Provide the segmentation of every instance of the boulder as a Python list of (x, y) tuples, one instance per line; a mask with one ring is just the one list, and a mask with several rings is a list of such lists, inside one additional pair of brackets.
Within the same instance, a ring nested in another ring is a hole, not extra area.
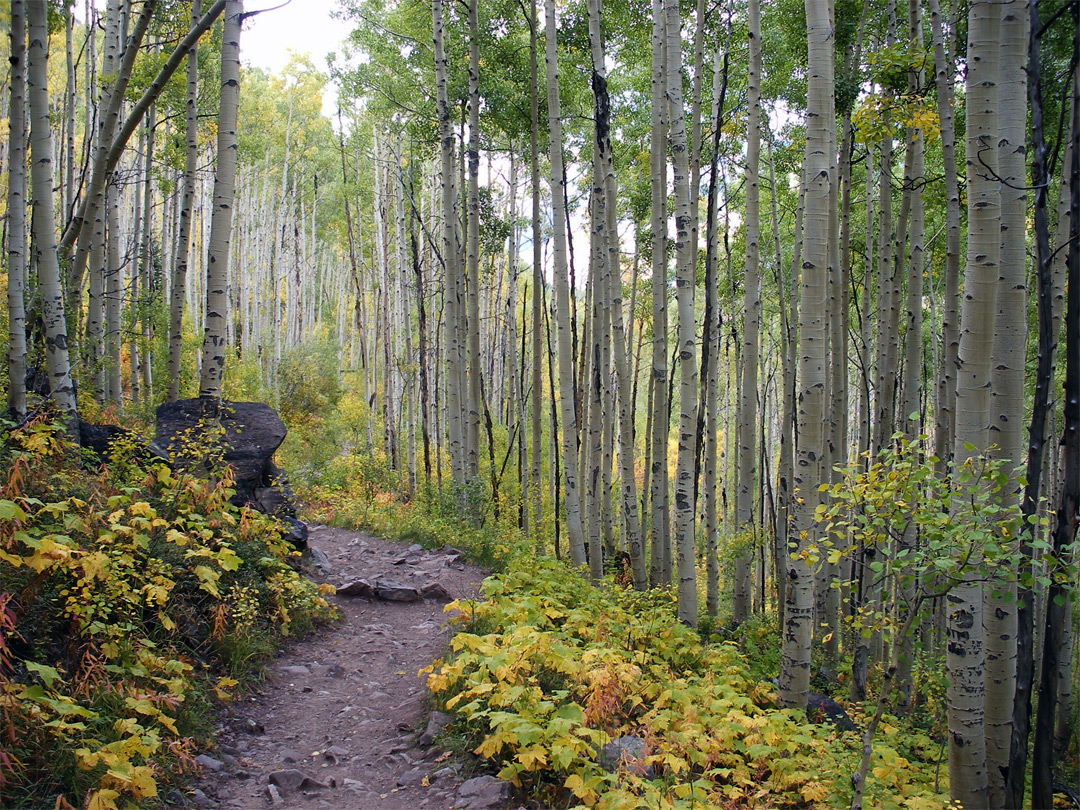
[(627, 735), (613, 739), (602, 747), (600, 753), (600, 763), (604, 770), (610, 772), (623, 771), (647, 779), (651, 779), (655, 777), (653, 766), (646, 763), (645, 759), (648, 755), (646, 743), (642, 738), (634, 735)]
[(169, 456), (153, 443), (132, 431), (115, 425), (97, 425), (79, 420), (80, 443), (83, 448), (92, 451), (99, 463), (105, 463), (109, 461), (114, 442), (120, 441), (127, 443), (129, 449), (124, 450), (127, 457), (141, 463), (154, 462), (162, 462), (169, 463)]
[(806, 711), (808, 719), (812, 722), (817, 723), (829, 722), (842, 731), (850, 731), (855, 730), (855, 725), (842, 706), (830, 697), (814, 692), (809, 692)]
[[(233, 470), (235, 494), (231, 501), (236, 505), (246, 505), (278, 518), (286, 524), (288, 538), (297, 549), (306, 546), (308, 531), (306, 525), (296, 519), (293, 495), (284, 472), (273, 463), (273, 455), (286, 436), (286, 428), (277, 413), (265, 403), (245, 402), (222, 402), (219, 407), (213, 400), (191, 399), (165, 403), (157, 408), (156, 445), (167, 449), (170, 456), (180, 466), (206, 469), (208, 449), (222, 450), (222, 460)], [(219, 441), (207, 433), (220, 427), (222, 434)], [(211, 448), (205, 441), (211, 438)]]

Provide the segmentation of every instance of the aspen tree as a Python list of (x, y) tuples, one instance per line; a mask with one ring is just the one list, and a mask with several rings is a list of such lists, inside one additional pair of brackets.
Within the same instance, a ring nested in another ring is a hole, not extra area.
[[(1000, 5), (979, 0), (970, 4), (968, 22), (968, 49), (966, 151), (968, 186), (968, 241), (957, 365), (956, 425), (953, 455), (958, 466), (988, 447), (994, 313), (1000, 250), (1000, 195), (997, 177), (999, 128), (997, 112)], [(953, 800), (972, 810), (989, 807), (985, 725), (985, 657), (983, 623), (983, 586), (973, 571), (945, 597), (947, 643), (950, 792)]]
[(479, 111), (480, 103), (479, 80), (479, 29), (477, 0), (468, 0), (469, 56), (468, 66), (469, 108), (468, 116), (469, 138), (466, 158), (467, 168), (467, 250), (466, 254), (467, 272), (467, 311), (464, 318), (467, 334), (468, 369), (467, 374), (468, 390), (466, 410), (466, 472), (471, 479), (479, 474), (479, 442), (482, 402), (480, 349), (479, 282), (479, 152), (480, 134)]
[(23, 0), (13, 0), (11, 5), (10, 34), (11, 97), (8, 118), (9, 173), (7, 194), (8, 324), (8, 378), (7, 405), (12, 417), (20, 422), (26, 417), (26, 345), (25, 330), (26, 314), (24, 298), (28, 272), (26, 228), (27, 193), (26, 170), (26, 18)]
[[(1001, 178), (1001, 208), (1000, 245), (992, 347), (989, 440), (996, 447), (991, 454), (1004, 462), (1006, 471), (1012, 475), (1023, 459), (1023, 426), (1025, 387), (1027, 324), (1026, 264), (1027, 210), (1026, 176), (1027, 136), (1027, 92), (1028, 0), (1018, 0), (1000, 6), (1000, 76), (998, 85), (999, 143), (999, 171)], [(1016, 686), (1017, 634), (1016, 583), (1000, 582), (984, 589), (984, 626), (986, 658), (986, 723), (989, 806), (1002, 807), (1005, 800), (1005, 774), (1008, 770), (1012, 716), (1012, 700)], [(1003, 498), (1015, 506), (1019, 499), (1019, 485), (1014, 478)]]
[(593, 149), (593, 177), (590, 210), (591, 227), (589, 287), (591, 291), (591, 304), (587, 307), (590, 314), (587, 343), (589, 350), (586, 378), (588, 411), (585, 478), (588, 510), (588, 559), (592, 580), (598, 580), (603, 576), (602, 521), (602, 505), (603, 411), (608, 399), (606, 385), (608, 377), (603, 361), (603, 335), (607, 318), (605, 280), (606, 245), (604, 235), (606, 224), (602, 178), (599, 172), (599, 150), (594, 138)]
[[(910, 195), (910, 226), (908, 230), (909, 254), (906, 275), (905, 334), (905, 350), (902, 385), (901, 428), (910, 441), (915, 442), (920, 434), (921, 386), (923, 367), (923, 292), (925, 216), (921, 190), (925, 172), (924, 149), (925, 143), (923, 130), (915, 125), (907, 130), (908, 171), (905, 176), (905, 192)], [(911, 700), (914, 645), (910, 634), (905, 633), (892, 642), (900, 647), (895, 680), (901, 713), (908, 710)], [(909, 40), (921, 49), (923, 43), (920, 5), (918, 0), (909, 0)], [(903, 576), (896, 586), (901, 591), (900, 621), (904, 622), (915, 600), (914, 589)], [(921, 92), (924, 77), (922, 70), (911, 70), (909, 74), (908, 93)], [(914, 526), (908, 526), (901, 540), (899, 551), (914, 549), (917, 539)]]
[[(1024, 492), (1020, 511), (1026, 521), (1038, 514), (1046, 457), (1045, 448), (1050, 436), (1053, 367), (1056, 359), (1061, 314), (1055, 299), (1054, 257), (1051, 250), (1049, 211), (1050, 186), (1049, 149), (1045, 140), (1040, 30), (1042, 26), (1038, 3), (1028, 3), (1029, 23), (1028, 89), (1031, 111), (1031, 183), (1033, 192), (1034, 270), (1037, 310), (1037, 364), (1028, 438)], [(1023, 805), (1032, 708), (1031, 698), (1035, 667), (1034, 645), (1035, 635), (1035, 550), (1033, 541), (1039, 528), (1025, 525), (1020, 533), (1021, 579), (1017, 589), (1016, 678), (1010, 722), (1010, 751), (1005, 783), (1004, 807), (1019, 810)], [(1063, 171), (1058, 193), (1058, 240), (1060, 248), (1069, 236), (1071, 218), (1068, 207), (1071, 200), (1071, 134), (1063, 154)], [(1068, 710), (1072, 678), (1062, 671), (1059, 710)], [(1067, 622), (1064, 646), (1059, 662), (1067, 668), (1071, 660), (1071, 633)], [(1055, 729), (1055, 748), (1060, 751), (1059, 734)], [(1071, 608), (1066, 604), (1066, 616)]]
[(670, 116), (669, 137), (674, 169), (676, 247), (676, 285), (678, 305), (678, 351), (680, 366), (680, 409), (678, 455), (675, 488), (676, 546), (678, 587), (678, 614), (681, 621), (693, 627), (697, 622), (697, 596), (695, 562), (695, 540), (694, 467), (698, 378), (694, 308), (696, 249), (691, 242), (690, 225), (691, 194), (689, 184), (688, 148), (682, 97), (681, 58), (681, 26), (678, 3), (674, 0), (664, 0), (666, 51), (666, 93)]
[(719, 215), (717, 203), (720, 146), (727, 82), (728, 58), (733, 27), (729, 16), (728, 35), (722, 57), (719, 46), (713, 56), (713, 103), (711, 114), (713, 125), (712, 150), (710, 160), (710, 178), (707, 202), (705, 281), (705, 322), (703, 330), (703, 357), (708, 357), (705, 366), (705, 398), (704, 487), (704, 515), (706, 539), (706, 614), (715, 618), (719, 610), (719, 563), (717, 557), (719, 526), (717, 495), (717, 467), (719, 416), (719, 357), (721, 318), (716, 270), (718, 247), (718, 223)]
[[(746, 245), (744, 285), (744, 319), (739, 390), (738, 433), (738, 472), (735, 521), (744, 543), (749, 536), (756, 535), (753, 518), (753, 494), (757, 472), (755, 445), (757, 416), (758, 341), (761, 304), (759, 289), (759, 172), (760, 150), (760, 89), (761, 59), (760, 8), (758, 0), (750, 0), (748, 6), (748, 36), (749, 40), (747, 154), (745, 177), (746, 199)], [(733, 621), (740, 623), (749, 618), (752, 584), (751, 551), (743, 548), (736, 560), (735, 568)]]
[(670, 417), (666, 392), (668, 380), (667, 306), (668, 294), (667, 282), (666, 153), (666, 133), (668, 114), (666, 102), (664, 54), (664, 18), (662, 0), (652, 0), (650, 179), (651, 184), (652, 290), (652, 415), (650, 490), (650, 584), (655, 587), (670, 583), (670, 561), (666, 552), (669, 547), (669, 515), (668, 442)]
[[(611, 142), (609, 97), (598, 2), (590, 2), (589, 7), (592, 68), (592, 86), (594, 98), (596, 156), (598, 163), (594, 168), (598, 187), (603, 199), (603, 223), (595, 223), (593, 232), (599, 242), (601, 274), (604, 279), (601, 287), (594, 289), (594, 296), (603, 291), (605, 300), (601, 309), (611, 321), (602, 325), (602, 333), (611, 335), (609, 351), (615, 370), (618, 403), (621, 512), (625, 532), (624, 539), (631, 558), (634, 587), (640, 590), (646, 586), (645, 558), (640, 539), (640, 526), (637, 513), (637, 492), (634, 468), (633, 424), (631, 384), (622, 309), (622, 287), (619, 236), (617, 231), (616, 184)], [(607, 437), (612, 436), (615, 428), (613, 415), (609, 407), (605, 409)], [(606, 458), (604, 463), (605, 473), (611, 468)], [(609, 365), (602, 361), (605, 375)], [(610, 487), (605, 487), (605, 494), (610, 494)]]
[(938, 461), (936, 465), (939, 472), (944, 472), (951, 457), (955, 423), (956, 379), (956, 359), (959, 342), (959, 305), (960, 247), (961, 241), (960, 200), (956, 166), (952, 68), (945, 50), (943, 27), (939, 0), (929, 0), (944, 177), (946, 202), (946, 240), (943, 318), (941, 328), (941, 356), (936, 383), (935, 440), (934, 451)]
[[(1066, 561), (1080, 527), (1080, 220), (1074, 215), (1068, 219), (1067, 280), (1064, 405), (1061, 445), (1062, 479), (1050, 552), (1056, 560)], [(1047, 591), (1046, 613), (1041, 632), (1044, 637), (1032, 760), (1032, 807), (1050, 807), (1054, 804), (1053, 770), (1055, 730), (1059, 713), (1059, 700), (1070, 696), (1062, 693), (1061, 677), (1069, 675), (1069, 664), (1060, 660), (1070, 652), (1065, 628), (1070, 620), (1066, 611), (1070, 606), (1066, 584), (1055, 575)], [(1080, 76), (1075, 76), (1072, 88), (1072, 122), (1070, 158), (1067, 173), (1069, 180), (1069, 211), (1080, 211)], [(1080, 23), (1074, 35), (1073, 63), (1080, 54)]]
[(65, 52), (67, 69), (65, 93), (64, 129), (65, 133), (62, 160), (64, 168), (64, 181), (62, 187), (62, 216), (66, 217), (71, 215), (74, 202), (75, 188), (75, 148), (76, 94), (77, 86), (73, 39), (74, 17), (72, 0), (67, 0), (64, 5), (65, 23)]
[(25, 8), (28, 34), (26, 55), (28, 110), (30, 119), (31, 181), (33, 198), (32, 219), (33, 248), (37, 267), (41, 317), (45, 335), (45, 358), (51, 393), (69, 437), (77, 442), (80, 438), (77, 406), (68, 353), (68, 336), (56, 238), (53, 165), (53, 146), (49, 104), (47, 59), (48, 35), (46, 3), (32, 2)]
[(799, 442), (795, 452), (792, 531), (798, 548), (786, 561), (786, 586), (779, 698), (782, 706), (805, 708), (809, 686), (813, 598), (813, 574), (801, 553), (814, 530), (814, 510), (819, 498), (818, 487), (827, 478), (821, 464), (825, 448), (824, 421), (827, 277), (830, 249), (830, 205), (835, 168), (829, 148), (829, 129), (834, 127), (832, 67), (834, 58), (832, 9), (828, 0), (806, 0), (808, 55), (807, 136), (804, 170), (803, 238), (799, 314), (798, 423)]
[(455, 488), (463, 487), (465, 479), (465, 457), (461, 378), (460, 317), (457, 222), (454, 189), (454, 142), (447, 91), (447, 62), (444, 43), (443, 0), (433, 0), (432, 5), (437, 117), (439, 122), (441, 181), (442, 252), (444, 267), (443, 289), (444, 293), (446, 392), (446, 420), (452, 478)]
[[(91, 174), (79, 208), (69, 222), (59, 242), (60, 254), (66, 257), (74, 245), (76, 252), (68, 273), (68, 297), (73, 306), (79, 299), (92, 241), (97, 235), (84, 227), (87, 222), (96, 222), (103, 213), (105, 204), (105, 188), (119, 160), (124, 146), (147, 108), (141, 103), (136, 106), (137, 120), (126, 119), (123, 127), (119, 127), (119, 118), (135, 59), (156, 7), (158, 0), (146, 0), (125, 45), (121, 38), (121, 3), (117, 0), (110, 0), (106, 16), (105, 51), (102, 69), (103, 76), (116, 78), (103, 94), (99, 106), (99, 124), (95, 133)], [(164, 80), (159, 84), (154, 81), (158, 93), (164, 85)]]
[(218, 118), (217, 157), (206, 279), (206, 302), (199, 398), (221, 401), (225, 360), (230, 248), (237, 159), (236, 124), (239, 100), (240, 64), (239, 60), (240, 38), (243, 13), (243, 0), (228, 0), (225, 12), (225, 24), (221, 54), (221, 88)]
[(558, 81), (557, 32), (554, 0), (545, 0), (545, 49), (552, 206), (554, 276), (559, 368), (559, 403), (562, 416), (562, 468), (564, 477), (568, 543), (571, 561), (577, 567), (586, 562), (578, 486), (578, 424), (574, 399), (574, 358), (571, 330), (571, 305), (567, 271), (565, 214), (566, 208), (566, 181), (562, 150), (561, 108)]
[(529, 20), (530, 110), (530, 176), (532, 211), (532, 311), (531, 420), (532, 456), (530, 489), (532, 497), (533, 518), (532, 525), (535, 536), (535, 548), (539, 557), (544, 551), (541, 475), (542, 360), (543, 356), (542, 329), (542, 294), (543, 290), (539, 150), (539, 84), (537, 54), (538, 10), (536, 0), (532, 0)]

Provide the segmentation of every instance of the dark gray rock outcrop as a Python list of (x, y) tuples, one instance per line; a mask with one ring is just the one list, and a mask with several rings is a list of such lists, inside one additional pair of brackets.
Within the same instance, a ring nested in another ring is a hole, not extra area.
[(289, 529), (288, 539), (299, 549), (307, 545), (307, 527), (297, 519), (293, 496), (284, 472), (273, 463), (273, 456), (287, 434), (286, 427), (276, 412), (267, 404), (252, 402), (215, 402), (211, 400), (190, 399), (165, 403), (157, 408), (156, 445), (166, 449), (178, 467), (207, 469), (207, 459), (220, 452), (220, 461), (228, 465), (234, 477), (235, 494), (231, 500), (236, 505), (245, 505), (281, 519)]

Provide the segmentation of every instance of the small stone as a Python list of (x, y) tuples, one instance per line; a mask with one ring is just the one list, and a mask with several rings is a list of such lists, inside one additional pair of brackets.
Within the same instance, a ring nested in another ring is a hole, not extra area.
[(323, 753), (324, 758), (336, 765), (343, 760), (348, 759), (351, 755), (349, 751), (339, 746), (334, 745), (327, 748)]
[(421, 597), (416, 588), (406, 586), (392, 580), (379, 577), (375, 583), (375, 591), (377, 596), (381, 599), (386, 601), (403, 602), (409, 602), (418, 601)]
[(427, 775), (425, 771), (421, 768), (413, 768), (397, 778), (397, 785), (401, 787), (412, 787), (420, 785), (423, 780)]
[(453, 722), (454, 718), (450, 715), (439, 711), (433, 711), (429, 717), (425, 730), (419, 740), (420, 747), (429, 747), (440, 732)]
[(194, 762), (202, 769), (217, 772), (222, 770), (224, 763), (203, 753), (194, 758)]
[(452, 778), (457, 775), (456, 771), (451, 767), (443, 767), (432, 774), (431, 778), (434, 780)]
[(297, 790), (300, 786), (308, 777), (302, 771), (295, 769), (283, 769), (271, 773), (268, 778), (269, 784), (276, 786), (285, 793), (289, 793)]
[(473, 808), (492, 807), (497, 806), (509, 796), (509, 786), (507, 782), (492, 776), (480, 776), (466, 781), (458, 789), (458, 797)]
[(332, 569), (332, 565), (327, 554), (320, 549), (316, 547), (309, 545), (307, 549), (311, 562), (317, 567), (321, 569), (325, 572)]
[(268, 798), (273, 806), (278, 807), (285, 805), (285, 801), (277, 787), (273, 784), (269, 784), (266, 789)]
[(421, 593), (425, 599), (431, 599), (446, 602), (452, 601), (453, 597), (445, 587), (441, 583), (433, 581), (425, 584), (421, 588)]
[(645, 742), (642, 738), (634, 735), (627, 735), (615, 739), (602, 747), (600, 755), (600, 764), (607, 772), (625, 771), (633, 775), (648, 779), (654, 778), (654, 770), (651, 765), (646, 764), (645, 758), (648, 754)]
[(276, 786), (284, 793), (299, 791), (307, 793), (327, 788), (329, 786), (313, 779), (297, 769), (285, 769), (271, 773), (269, 777), (269, 783)]
[(203, 808), (211, 808), (216, 806), (216, 802), (200, 789), (196, 789), (192, 792), (191, 797), (192, 802), (196, 807)]
[(359, 579), (336, 589), (336, 595), (341, 596), (354, 597), (373, 598), (376, 594), (375, 588), (370, 583), (363, 579)]

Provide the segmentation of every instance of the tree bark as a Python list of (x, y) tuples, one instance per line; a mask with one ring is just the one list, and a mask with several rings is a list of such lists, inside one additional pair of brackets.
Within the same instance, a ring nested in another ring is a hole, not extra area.
[(697, 622), (697, 596), (695, 558), (694, 462), (697, 413), (698, 371), (696, 360), (696, 335), (694, 311), (696, 247), (691, 240), (691, 192), (689, 184), (688, 150), (682, 94), (681, 59), (681, 21), (677, 0), (664, 0), (666, 51), (666, 91), (670, 115), (669, 140), (672, 155), (675, 201), (676, 288), (678, 304), (678, 353), (680, 365), (680, 410), (678, 451), (675, 488), (676, 549), (678, 587), (678, 617), (684, 623), (694, 627)]
[(469, 0), (468, 7), (469, 41), (469, 115), (469, 137), (467, 159), (467, 311), (465, 319), (467, 335), (468, 369), (467, 375), (468, 387), (466, 412), (466, 471), (470, 479), (479, 475), (479, 443), (482, 403), (480, 350), (479, 283), (479, 145), (480, 141), (479, 108), (480, 103), (479, 82), (479, 29), (477, 0)]
[(11, 99), (8, 116), (9, 167), (7, 196), (8, 318), (8, 380), (7, 403), (11, 416), (19, 423), (26, 417), (26, 315), (24, 298), (27, 279), (26, 215), (28, 202), (26, 196), (26, 18), (23, 0), (15, 0), (11, 3), (10, 40)]
[(652, 369), (653, 383), (650, 491), (650, 583), (654, 588), (670, 582), (670, 572), (665, 555), (669, 540), (669, 517), (668, 443), (670, 418), (666, 394), (668, 378), (667, 309), (667, 293), (666, 142), (667, 114), (665, 96), (664, 35), (664, 19), (661, 0), (652, 0), (651, 132), (650, 149), (652, 268)]
[[(187, 87), (185, 107), (185, 160), (183, 178), (183, 195), (179, 216), (177, 245), (170, 296), (170, 322), (168, 340), (168, 384), (166, 398), (170, 402), (179, 399), (183, 340), (182, 326), (190, 252), (192, 211), (194, 201), (198, 152), (198, 45), (196, 40), (187, 52)], [(192, 0), (191, 11), (193, 26), (201, 13), (201, 0)]]
[[(1025, 389), (1027, 326), (1026, 259), (1027, 216), (1026, 169), (1027, 95), (1028, 0), (1020, 0), (1000, 6), (1000, 77), (998, 85), (999, 135), (999, 171), (1001, 178), (1000, 248), (993, 334), (989, 441), (997, 447), (991, 454), (1002, 461), (1011, 481), (1001, 497), (1005, 506), (1018, 506), (1020, 486), (1016, 480), (1017, 466), (1023, 462), (1023, 427)], [(986, 664), (986, 690), (985, 697), (989, 806), (1003, 807), (1006, 799), (1006, 777), (1009, 765), (1013, 699), (1016, 685), (1017, 641), (1016, 583), (1002, 581), (984, 590), (984, 629)], [(1010, 544), (1013, 551), (1019, 550), (1014, 538)]]
[(236, 129), (239, 100), (240, 65), (240, 39), (244, 0), (227, 0), (221, 56), (221, 87), (217, 142), (217, 165), (214, 183), (213, 200), (206, 279), (206, 307), (199, 394), (202, 399), (221, 400), (225, 360), (230, 252), (237, 159), (237, 140)]
[[(999, 133), (997, 111), (998, 56), (1000, 9), (995, 5), (974, 2), (969, 9), (966, 148), (968, 187), (968, 244), (957, 368), (956, 424), (953, 455), (957, 466), (987, 449), (989, 442), (990, 387), (994, 309), (1000, 250), (1000, 196), (997, 179)], [(949, 685), (947, 692), (949, 733), (951, 798), (971, 810), (981, 810), (989, 806), (985, 726), (985, 658), (983, 624), (983, 587), (973, 570), (946, 598)]]
[(30, 119), (31, 175), (33, 199), (32, 218), (32, 242), (37, 266), (41, 313), (45, 336), (45, 357), (52, 398), (58, 409), (67, 434), (76, 443), (80, 438), (77, 405), (69, 360), (67, 327), (56, 239), (53, 164), (53, 146), (49, 104), (47, 56), (48, 44), (46, 3), (32, 2), (25, 8), (28, 29), (27, 72), (28, 107)]
[(544, 548), (541, 477), (542, 445), (541, 439), (543, 342), (542, 337), (542, 295), (543, 289), (539, 149), (539, 85), (537, 55), (538, 14), (536, 0), (532, 0), (530, 25), (530, 96), (531, 110), (530, 133), (530, 160), (531, 174), (533, 267), (532, 314), (532, 412), (531, 417), (532, 439), (531, 491), (532, 496), (534, 543), (538, 555), (542, 555)]
[(759, 192), (760, 118), (761, 112), (759, 83), (761, 70), (760, 9), (758, 0), (749, 0), (748, 9), (749, 60), (748, 87), (747, 159), (745, 177), (746, 209), (745, 228), (746, 238), (744, 288), (744, 319), (739, 390), (738, 435), (738, 472), (735, 521), (739, 531), (741, 549), (735, 563), (733, 622), (740, 623), (749, 618), (752, 585), (751, 550), (745, 546), (749, 537), (756, 537), (753, 515), (753, 496), (758, 468), (756, 462), (758, 355), (758, 339), (761, 308), (759, 266), (759, 227), (760, 211)]
[(825, 450), (824, 415), (826, 364), (826, 310), (828, 266), (830, 258), (830, 209), (835, 168), (830, 149), (829, 129), (835, 126), (833, 98), (833, 34), (832, 11), (828, 0), (806, 0), (808, 51), (808, 74), (807, 137), (804, 171), (805, 185), (804, 233), (799, 316), (798, 423), (798, 443), (795, 454), (794, 487), (795, 506), (792, 533), (797, 539), (798, 547), (786, 564), (787, 587), (780, 678), (780, 705), (805, 709), (809, 687), (813, 597), (813, 575), (801, 553), (814, 530), (814, 511), (819, 499), (818, 486), (827, 480), (821, 465)]
[(939, 472), (946, 471), (952, 454), (953, 436), (955, 431), (956, 359), (959, 342), (959, 292), (961, 228), (960, 217), (960, 201), (956, 167), (952, 66), (947, 60), (939, 0), (929, 0), (929, 4), (935, 61), (935, 70), (946, 197), (946, 236), (945, 285), (941, 341), (942, 353), (936, 386), (938, 407), (935, 416), (935, 455), (938, 459), (936, 466)]

